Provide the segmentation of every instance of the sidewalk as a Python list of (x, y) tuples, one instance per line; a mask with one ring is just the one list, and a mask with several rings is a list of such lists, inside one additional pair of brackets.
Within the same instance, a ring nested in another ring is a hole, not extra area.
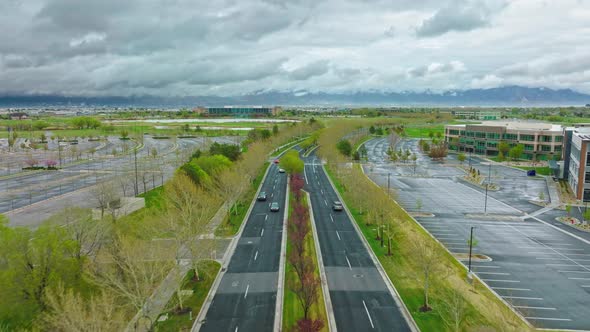
[(550, 201), (552, 206), (557, 206), (561, 203), (558, 190), (556, 181), (555, 181), (550, 177), (548, 176), (544, 178), (546, 181), (549, 194)]

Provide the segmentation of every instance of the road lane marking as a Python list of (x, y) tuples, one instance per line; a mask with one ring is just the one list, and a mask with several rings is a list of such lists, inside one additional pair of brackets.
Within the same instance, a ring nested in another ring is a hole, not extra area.
[(537, 300), (541, 301), (544, 299), (542, 298), (532, 297), (528, 297), (510, 296), (502, 296), (503, 298), (514, 299), (532, 300)]
[(237, 325), (234, 332), (238, 332), (238, 327)]
[(307, 185), (308, 184), (309, 186), (309, 183), (306, 175), (305, 168), (304, 166), (304, 177)]
[(244, 299), (246, 299), (248, 292), (249, 288), (249, 284), (248, 284), (245, 292)]
[(571, 321), (571, 319), (562, 318), (558, 318), (540, 317), (525, 317), (526, 319), (537, 320), (542, 320), (559, 321)]
[(334, 220), (332, 214), (330, 214), (331, 221), (334, 222)]
[(568, 277), (569, 280), (590, 280), (590, 278), (573, 277), (572, 277)]
[(367, 315), (372, 328), (374, 329), (375, 328), (371, 317), (365, 302), (364, 300), (362, 301)]
[(581, 285), (581, 287), (586, 288), (590, 288), (590, 285)]
[(352, 270), (352, 268), (349, 260), (347, 256), (345, 256), (346, 260), (350, 270)]
[(503, 290), (520, 291), (531, 291), (531, 289), (522, 288), (518, 288), (500, 287), (491, 287), (492, 289), (497, 290)]
[(475, 272), (478, 274), (496, 275), (510, 275), (510, 273), (500, 272)]
[(260, 237), (262, 237), (264, 233), (264, 229), (262, 229), (261, 232)]
[(326, 200), (324, 198), (324, 202), (326, 206), (328, 205)]
[(526, 306), (517, 306), (515, 305), (512, 307), (526, 309), (543, 310), (557, 310), (556, 308), (550, 307), (544, 307)]
[(516, 283), (520, 283), (520, 281), (518, 280), (512, 280), (496, 279), (482, 279), (482, 280), (490, 282), (499, 282)]
[(257, 260), (258, 252), (257, 250), (255, 254), (254, 260)]
[(339, 240), (341, 240), (340, 236), (337, 230), (336, 233), (336, 234)]
[(266, 214), (265, 216), (265, 220), (266, 222), (268, 218), (268, 214)]
[(484, 265), (472, 265), (473, 268), (500, 268), (500, 266)]
[(562, 270), (558, 270), (558, 272), (565, 273), (577, 273), (590, 274), (590, 271), (572, 271)]
[(274, 195), (274, 193), (271, 193), (271, 199)]

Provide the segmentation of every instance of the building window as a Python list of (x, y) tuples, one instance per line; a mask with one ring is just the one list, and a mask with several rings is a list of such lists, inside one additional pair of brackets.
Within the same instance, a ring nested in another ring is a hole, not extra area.
[(485, 138), (485, 136), (486, 134), (482, 132), (476, 132), (475, 135), (476, 138)]
[(533, 141), (535, 140), (535, 136), (533, 135), (520, 135), (520, 140), (525, 141)]
[(524, 146), (524, 150), (527, 151), (533, 151), (534, 149), (534, 145), (529, 144), (525, 144)]
[(563, 137), (561, 136), (556, 136), (555, 138), (555, 142), (561, 142), (563, 141)]
[(590, 201), (590, 189), (584, 189), (583, 196), (583, 201), (586, 202)]
[(541, 136), (540, 139), (541, 137), (541, 142), (552, 142), (552, 136)]
[(487, 133), (486, 138), (491, 139), (498, 139), (500, 138), (500, 134), (496, 133)]
[(551, 150), (551, 146), (547, 145), (542, 145), (541, 147), (541, 151), (548, 152), (552, 151)]
[(459, 135), (459, 130), (449, 130), (449, 134), (452, 135)]
[(509, 140), (517, 140), (517, 134), (504, 134), (503, 137), (504, 139)]

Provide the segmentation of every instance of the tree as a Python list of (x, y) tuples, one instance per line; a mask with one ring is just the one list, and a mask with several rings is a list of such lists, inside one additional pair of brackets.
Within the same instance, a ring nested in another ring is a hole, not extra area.
[(230, 212), (229, 220), (231, 224), (231, 216), (232, 210), (235, 216), (238, 214), (237, 206), (242, 195), (247, 190), (249, 183), (249, 179), (248, 175), (241, 174), (241, 173), (234, 169), (228, 169), (219, 174), (216, 180), (212, 182), (211, 187), (213, 191), (220, 195), (225, 204), (227, 204)]
[(421, 211), (423, 204), (421, 198), (417, 198), (416, 201), (416, 209), (419, 213)]
[(118, 305), (114, 296), (105, 291), (98, 291), (96, 295), (85, 297), (71, 289), (67, 289), (61, 284), (55, 288), (50, 290), (46, 293), (47, 305), (48, 310), (43, 313), (41, 330), (49, 328), (50, 330), (63, 332), (72, 331), (119, 331), (125, 329), (126, 321)]
[(108, 209), (110, 209), (114, 218), (114, 210), (116, 207), (116, 202), (120, 197), (113, 184), (110, 180), (105, 182), (102, 182), (95, 186), (91, 191), (93, 196), (96, 201), (101, 212), (101, 219), (104, 218), (104, 212)]
[(319, 298), (320, 294), (319, 288), (320, 286), (320, 281), (318, 277), (316, 277), (314, 273), (306, 273), (302, 278), (298, 280), (290, 279), (290, 287), (294, 292), (299, 301), (303, 311), (305, 320), (309, 317), (309, 310)]
[(303, 319), (301, 319), (297, 321), (296, 330), (298, 332), (317, 332), (321, 331), (324, 327), (325, 326), (324, 322), (320, 319), (314, 319), (316, 320), (301, 318)]
[(152, 147), (150, 150), (150, 155), (154, 158), (156, 158), (158, 154), (157, 148), (156, 147)]
[(232, 165), (232, 161), (224, 155), (213, 155), (211, 156), (202, 156), (195, 160), (196, 164), (211, 177), (215, 177), (225, 170), (230, 168)]
[(499, 153), (500, 153), (504, 156), (508, 155), (508, 154), (510, 150), (510, 145), (505, 141), (500, 141), (498, 145), (498, 147)]
[(514, 160), (520, 159), (521, 156), (524, 150), (524, 146), (523, 144), (519, 144), (510, 149), (509, 154), (510, 158)]
[(336, 146), (339, 152), (344, 155), (346, 156), (350, 156), (352, 151), (352, 147), (351, 142), (345, 139), (343, 139), (339, 141)]
[(457, 158), (461, 164), (462, 165), (466, 159), (466, 157), (464, 153), (459, 153), (457, 157)]
[[(235, 161), (239, 159), (241, 152), (239, 145), (229, 144), (222, 144), (215, 142), (210, 146), (209, 151), (210, 155), (223, 155), (230, 159), (231, 161)], [(200, 150), (199, 155), (200, 157)]]
[(429, 154), (429, 156), (434, 160), (441, 160), (445, 158), (447, 156), (448, 150), (446, 145), (445, 142), (440, 142), (436, 144), (433, 143), (430, 147)]
[(275, 124), (272, 129), (273, 133), (274, 136), (275, 134), (275, 136), (279, 133), (279, 129), (278, 125)]
[(28, 167), (32, 168), (36, 167), (39, 163), (39, 160), (35, 158), (30, 154), (28, 154), (26, 160), (25, 158), (25, 163)]
[(371, 134), (375, 134), (375, 130), (376, 130), (374, 125), (371, 125), (369, 129), (369, 133)]
[(128, 139), (129, 133), (129, 131), (124, 129), (120, 131), (120, 138), (124, 139)]
[(573, 207), (569, 204), (568, 203), (565, 207), (565, 211), (566, 211), (568, 217), (570, 217), (571, 212), (572, 208)]
[(45, 141), (46, 143), (47, 137), (44, 133), (43, 133), (41, 133), (40, 136), (40, 142), (44, 143)]
[(587, 221), (590, 220), (590, 210), (588, 210), (586, 209), (583, 214), (584, 221), (585, 220)]
[(292, 174), (299, 174), (303, 173), (304, 166), (304, 162), (299, 158), (299, 153), (295, 150), (291, 150), (284, 154), (280, 161), (280, 165), (287, 173)]
[(444, 297), (442, 301), (443, 305), (438, 309), (441, 311), (441, 317), (444, 321), (454, 332), (458, 332), (462, 331), (462, 326), (466, 316), (467, 312), (467, 302), (458, 290), (453, 289), (450, 294)]
[(444, 259), (441, 254), (442, 250), (437, 243), (429, 239), (420, 237), (413, 240), (412, 242), (413, 248), (413, 258), (419, 268), (420, 274), (416, 277), (422, 282), (423, 288), (423, 304), (419, 310), (423, 312), (432, 310), (429, 304), (429, 295), (432, 278), (436, 276), (437, 278), (442, 279), (445, 277), (441, 274), (445, 272), (445, 268), (441, 263)]

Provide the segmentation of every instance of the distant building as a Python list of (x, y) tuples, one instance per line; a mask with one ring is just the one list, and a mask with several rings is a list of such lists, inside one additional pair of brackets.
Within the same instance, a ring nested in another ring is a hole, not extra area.
[(451, 150), (481, 154), (489, 156), (497, 156), (499, 153), (498, 146), (501, 141), (507, 142), (511, 148), (519, 144), (524, 144), (524, 149), (523, 158), (530, 160), (547, 160), (562, 156), (563, 131), (561, 126), (544, 123), (489, 121), (481, 124), (453, 125), (447, 125), (445, 128), (445, 140)]
[(11, 112), (13, 113), (9, 113), (9, 115), (8, 115), (11, 120), (19, 120), (28, 119), (29, 117), (27, 113), (19, 112)]
[(590, 150), (589, 146), (590, 142), (590, 127), (587, 127), (587, 124), (581, 124), (576, 126), (565, 128), (564, 133), (566, 139), (564, 143), (564, 177), (567, 181), (575, 197), (586, 202), (590, 200)]
[(502, 111), (479, 110), (454, 110), (450, 112), (454, 117), (460, 119), (485, 120), (497, 120), (501, 119), (502, 115)]
[(223, 107), (199, 107), (193, 110), (195, 112), (202, 115), (211, 116), (225, 116), (246, 117), (267, 116), (276, 115), (280, 113), (281, 109), (280, 107), (272, 107), (254, 106), (250, 107), (238, 106), (225, 106)]

